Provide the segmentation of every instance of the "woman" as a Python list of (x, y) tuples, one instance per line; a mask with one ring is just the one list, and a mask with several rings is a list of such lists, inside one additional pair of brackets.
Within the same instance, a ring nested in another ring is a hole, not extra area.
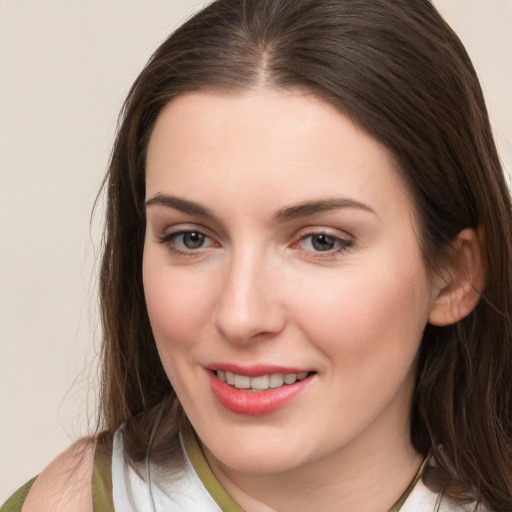
[(126, 102), (106, 182), (108, 205), (101, 287), (104, 336), (101, 434), (65, 452), (17, 497), (25, 510), (361, 510), (512, 510), (511, 379), (510, 375), (511, 217), (510, 201), (475, 72), (459, 40), (427, 0), (218, 0), (196, 15), (162, 44), (134, 84)]

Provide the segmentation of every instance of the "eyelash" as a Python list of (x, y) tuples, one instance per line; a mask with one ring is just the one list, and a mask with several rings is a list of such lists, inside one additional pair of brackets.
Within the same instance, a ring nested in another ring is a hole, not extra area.
[[(194, 229), (184, 229), (172, 233), (166, 234), (158, 238), (158, 244), (166, 245), (168, 250), (173, 254), (180, 256), (191, 256), (196, 250), (192, 248), (188, 248), (182, 249), (178, 248), (176, 240), (178, 237), (186, 235), (195, 234), (199, 235), (205, 239), (213, 240), (212, 238), (200, 230)], [(205, 248), (202, 246), (197, 248), (198, 250)]]
[[(335, 236), (325, 232), (318, 231), (316, 232), (310, 232), (304, 235), (296, 242), (292, 244), (292, 248), (297, 247), (300, 243), (310, 239), (313, 245), (313, 237), (326, 237), (329, 242), (333, 243), (336, 247), (324, 251), (311, 249), (303, 249), (309, 254), (319, 258), (333, 256), (337, 254), (348, 252), (353, 246), (353, 241)], [(215, 243), (210, 236), (198, 229), (184, 229), (158, 237), (158, 243), (165, 245), (172, 254), (183, 257), (192, 256), (200, 250), (211, 247), (210, 245), (206, 247), (202, 245), (196, 248), (187, 248), (183, 249), (178, 247), (177, 243), (177, 239), (186, 235), (200, 235), (205, 240), (209, 240)]]
[(314, 237), (318, 237), (322, 236), (328, 238), (333, 244), (337, 245), (337, 247), (323, 251), (317, 250), (306, 249), (307, 252), (315, 257), (327, 257), (342, 253), (348, 252), (353, 246), (353, 241), (338, 237), (328, 233), (320, 231), (316, 232), (311, 232), (301, 237), (298, 242), (293, 245), (297, 245), (302, 242), (310, 238), (312, 244)]

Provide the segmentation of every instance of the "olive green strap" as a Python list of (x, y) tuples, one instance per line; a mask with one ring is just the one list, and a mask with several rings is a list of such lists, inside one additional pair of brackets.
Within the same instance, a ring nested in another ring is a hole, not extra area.
[(402, 507), (406, 501), (421, 477), (430, 458), (430, 453), (425, 459), (419, 469), (415, 476), (407, 488), (397, 502), (393, 506), (388, 512), (399, 512)]
[(114, 512), (114, 508), (112, 490), (112, 478), (111, 474), (112, 456), (112, 443), (109, 437), (100, 435), (96, 446), (94, 460), (92, 479), (93, 512)]
[(245, 512), (226, 491), (217, 480), (203, 454), (201, 448), (193, 434), (181, 436), (188, 457), (194, 469), (207, 491), (223, 512)]
[(19, 489), (0, 507), (0, 512), (20, 512), (27, 496), (31, 488), (37, 477), (35, 477), (28, 482)]

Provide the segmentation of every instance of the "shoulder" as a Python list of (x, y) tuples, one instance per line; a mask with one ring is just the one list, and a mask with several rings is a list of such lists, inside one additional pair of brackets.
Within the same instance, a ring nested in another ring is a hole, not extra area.
[(57, 512), (64, 511), (93, 512), (91, 484), (96, 443), (95, 441), (86, 440), (77, 442), (57, 457), (37, 478), (33, 484), (22, 508), (22, 512)]

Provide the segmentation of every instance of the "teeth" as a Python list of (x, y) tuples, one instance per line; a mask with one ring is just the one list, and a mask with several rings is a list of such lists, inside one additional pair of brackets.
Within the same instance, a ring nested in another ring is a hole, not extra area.
[(297, 379), (297, 374), (293, 373), (289, 374), (286, 374), (284, 377), (284, 383), (289, 385), (295, 383)]
[(283, 386), (284, 382), (284, 375), (282, 374), (274, 374), (270, 375), (269, 383), (269, 387), (271, 388), (275, 388)]
[(247, 376), (235, 375), (234, 378), (234, 386), (239, 389), (250, 389), (251, 387), (251, 378)]
[(279, 373), (254, 377), (239, 375), (226, 371), (218, 370), (216, 373), (219, 379), (226, 383), (239, 389), (260, 391), (277, 388), (286, 385), (290, 385), (303, 380), (308, 376), (308, 372), (293, 373), (287, 374)]
[(261, 390), (265, 390), (269, 388), (269, 382), (270, 378), (269, 375), (263, 375), (265, 376), (254, 377), (250, 379), (251, 381), (251, 388)]

